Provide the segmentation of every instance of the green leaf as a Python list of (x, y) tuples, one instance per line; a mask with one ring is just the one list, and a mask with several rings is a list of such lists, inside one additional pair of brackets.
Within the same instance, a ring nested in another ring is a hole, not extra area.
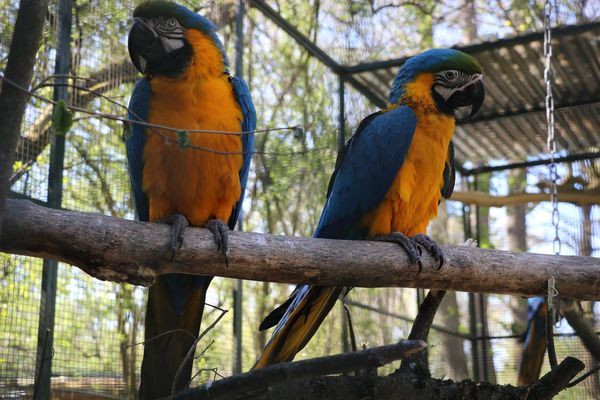
[(72, 126), (73, 122), (73, 113), (69, 110), (67, 108), (65, 101), (61, 99), (57, 103), (54, 108), (52, 118), (52, 124), (54, 131), (56, 135), (65, 135), (69, 131)]
[(178, 131), (177, 134), (177, 141), (181, 149), (187, 149), (190, 145), (189, 133), (186, 131)]

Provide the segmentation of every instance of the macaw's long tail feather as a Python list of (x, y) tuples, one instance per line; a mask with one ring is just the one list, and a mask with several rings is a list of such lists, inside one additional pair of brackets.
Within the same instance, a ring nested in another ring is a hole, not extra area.
[[(325, 287), (302, 285), (292, 295), (290, 305), (282, 316), (271, 338), (253, 368), (261, 368), (268, 365), (291, 361), (299, 351), (303, 349), (315, 333), (324, 319), (333, 307), (344, 288), (340, 287)], [(266, 318), (268, 319), (276, 313), (281, 314), (277, 309)], [(260, 326), (267, 325), (265, 320)]]
[(294, 299), (296, 291), (294, 292), (286, 301), (277, 307), (266, 316), (259, 326), (259, 331), (263, 331), (275, 326), (283, 317), (285, 313)]
[(540, 374), (546, 348), (546, 341), (545, 330), (547, 311), (547, 305), (543, 298), (530, 298), (528, 301), (528, 324), (523, 349), (521, 362), (519, 367), (518, 380), (518, 385), (521, 386), (531, 384), (538, 380)]
[[(196, 276), (176, 274), (168, 274), (157, 278), (156, 284), (149, 289), (145, 323), (145, 340), (144, 355), (141, 370), (141, 380), (139, 396), (142, 400), (160, 398), (170, 396), (175, 375), (182, 364), (199, 331), (204, 305), (206, 293), (211, 277)], [(191, 376), (192, 358), (186, 362), (176, 385), (177, 391), (185, 388)], [(173, 330), (178, 330), (159, 337), (161, 334)]]

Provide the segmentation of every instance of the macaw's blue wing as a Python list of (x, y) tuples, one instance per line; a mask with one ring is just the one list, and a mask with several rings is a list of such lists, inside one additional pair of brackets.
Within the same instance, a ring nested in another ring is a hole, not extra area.
[[(125, 137), (125, 142), (129, 174), (135, 205), (137, 216), (140, 221), (149, 221), (149, 205), (148, 198), (142, 189), (143, 167), (144, 169), (143, 152), (146, 139), (145, 126), (133, 123), (129, 123), (128, 132)], [(149, 80), (145, 79), (141, 79), (136, 84), (130, 100), (128, 116), (130, 120), (147, 122), (149, 113), (151, 93), (151, 86)]]
[(355, 133), (339, 156), (336, 167), (330, 182), (326, 201), (319, 223), (313, 236), (327, 238), (350, 239), (366, 239), (366, 228), (359, 225), (360, 218), (381, 203), (394, 180), (403, 163), (413, 138), (417, 121), (415, 113), (408, 107), (402, 106), (389, 111), (372, 114), (363, 120)]
[(244, 80), (238, 77), (232, 77), (230, 80), (233, 88), (234, 94), (242, 111), (243, 118), (242, 121), (242, 130), (244, 133), (242, 136), (242, 143), (244, 162), (240, 174), (241, 193), (240, 198), (231, 214), (228, 223), (230, 229), (234, 229), (241, 210), (246, 185), (251, 162), (253, 156), (254, 142), (254, 131), (256, 127), (256, 113), (249, 89)]
[[(387, 112), (378, 112), (370, 115), (362, 121), (355, 134), (340, 153), (327, 193), (327, 201), (314, 235), (316, 237), (347, 239), (367, 239), (366, 228), (358, 224), (361, 217), (381, 203), (393, 182), (405, 158), (413, 138), (417, 121), (414, 113), (409, 107), (400, 107)], [(256, 363), (254, 368), (261, 368), (267, 365), (289, 361), (308, 343), (345, 289), (344, 287), (328, 287), (305, 285), (299, 285), (287, 301), (270, 313), (261, 324), (259, 329), (263, 330), (277, 324), (272, 336)]]
[(517, 385), (522, 386), (531, 384), (537, 381), (540, 375), (542, 365), (546, 348), (546, 337), (545, 332), (547, 313), (547, 305), (544, 298), (538, 297), (528, 298), (528, 319), (523, 348), (522, 356), (519, 368), (518, 379)]

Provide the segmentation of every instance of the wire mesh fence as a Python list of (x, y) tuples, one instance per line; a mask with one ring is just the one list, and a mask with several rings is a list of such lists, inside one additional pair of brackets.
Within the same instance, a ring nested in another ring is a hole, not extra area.
[[(263, 87), (253, 93), (261, 127), (303, 125), (305, 134), (297, 137), (287, 131), (258, 135), (244, 222), (246, 229), (280, 234), (310, 236), (317, 222), (326, 186), (336, 158), (337, 144), (338, 77), (319, 62), (299, 50), (293, 40), (254, 9), (249, 11), (246, 40), (254, 45), (246, 49), (245, 75), (251, 87)], [(68, 265), (59, 264), (58, 272), (51, 383), (52, 396), (75, 398), (135, 398), (139, 383), (146, 289), (99, 281)], [(81, 79), (70, 80), (70, 104), (107, 114), (124, 115), (124, 109), (114, 103), (126, 104), (137, 74), (127, 58), (126, 37), (135, 1), (96, 0), (74, 3), (71, 47), (71, 73)], [(445, 301), (430, 339), (429, 360), (434, 377), (475, 378), (474, 366), (487, 364), (486, 379), (514, 385), (521, 344), (514, 336), (523, 333), (524, 321), (516, 321), (513, 297), (487, 295), (487, 335), (500, 339), (470, 338), (468, 294), (458, 293)], [(62, 208), (98, 212), (121, 218), (134, 219), (120, 123), (79, 112), (66, 139)], [(3, 254), (0, 281), (0, 397), (30, 397), (33, 392), (43, 339), (38, 332), (42, 295), (42, 260)], [(417, 310), (417, 292), (410, 289), (354, 289), (347, 298), (358, 348), (388, 344), (407, 336)], [(52, 105), (34, 98), (27, 108), (12, 179), (12, 193), (45, 202), (48, 198)], [(333, 20), (345, 10), (338, 2), (325, 2), (326, 19), (310, 19), (300, 28), (345, 64), (383, 58), (382, 40), (398, 41), (397, 32), (390, 29), (387, 39), (372, 35), (367, 28), (373, 22), (363, 10), (346, 21), (336, 21), (332, 32), (317, 29), (316, 23)], [(233, 374), (236, 356), (233, 328), (233, 280), (214, 279), (206, 302), (229, 311), (198, 345), (194, 367), (194, 385)], [(243, 282), (242, 371), (251, 368), (270, 334), (255, 330), (260, 320), (292, 291), (290, 286), (256, 282)], [(599, 255), (600, 208), (561, 205), (561, 235), (566, 239), (565, 254)], [(345, 349), (343, 309), (337, 305), (298, 359), (338, 353)], [(227, 52), (232, 55), (236, 1), (205, 1), (200, 8), (195, 1), (181, 2), (216, 21)], [(56, 56), (57, 0), (51, 2), (34, 75), (34, 86), (53, 74)], [(529, 249), (547, 253), (551, 245), (547, 205), (541, 204), (527, 214)], [(436, 234), (446, 243), (463, 242), (462, 208), (450, 201), (441, 208), (442, 221)], [(375, 109), (355, 89), (345, 86), (346, 139), (364, 117)], [(594, 363), (564, 322), (556, 337), (559, 359), (568, 354), (581, 358), (588, 368)], [(0, 68), (5, 65), (17, 4), (8, 0), (1, 3)], [(584, 163), (561, 167), (564, 177), (570, 170), (574, 188), (598, 185), (597, 164)], [(489, 223), (491, 247), (508, 248), (504, 211), (491, 210)], [(598, 374), (565, 393), (562, 398), (599, 398)], [(491, 179), (493, 195), (507, 192), (506, 177), (499, 173)], [(530, 170), (526, 178), (529, 187), (539, 189), (544, 170)], [(405, 55), (418, 47), (417, 43), (403, 43), (385, 57)], [(207, 328), (220, 314), (221, 310), (207, 306), (202, 326)], [(52, 99), (53, 85), (40, 87), (36, 93)], [(585, 304), (588, 315), (598, 322), (598, 307)], [(475, 355), (473, 343), (485, 342), (485, 354)], [(380, 369), (381, 374), (393, 372), (397, 364)], [(293, 11), (314, 12), (311, 8)], [(381, 13), (377, 18), (390, 19)]]

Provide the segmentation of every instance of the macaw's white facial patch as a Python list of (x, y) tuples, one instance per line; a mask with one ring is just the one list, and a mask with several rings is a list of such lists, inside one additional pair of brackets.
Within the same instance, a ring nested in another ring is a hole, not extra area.
[[(476, 74), (470, 75), (460, 74), (456, 76), (454, 74), (451, 81), (442, 79), (438, 79), (436, 84), (433, 86), (433, 90), (437, 93), (446, 101), (452, 96), (455, 92), (460, 91), (482, 79), (482, 74)], [(446, 75), (449, 72), (456, 72), (454, 71), (445, 71)]]
[(160, 38), (163, 45), (166, 51), (170, 53), (184, 46), (184, 42), (183, 38), (178, 38), (176, 39), (163, 36), (160, 37)]
[(441, 85), (441, 84), (437, 84), (433, 86), (433, 90), (437, 93), (446, 101), (449, 99), (452, 94), (454, 94), (457, 89), (455, 88), (447, 87)]
[(457, 108), (455, 111), (455, 117), (457, 121), (461, 122), (467, 120), (471, 114), (473, 109), (473, 105), (465, 105), (467, 106), (462, 106)]
[(141, 72), (144, 73), (146, 71), (147, 61), (143, 56), (139, 56), (139, 65), (141, 69)]

